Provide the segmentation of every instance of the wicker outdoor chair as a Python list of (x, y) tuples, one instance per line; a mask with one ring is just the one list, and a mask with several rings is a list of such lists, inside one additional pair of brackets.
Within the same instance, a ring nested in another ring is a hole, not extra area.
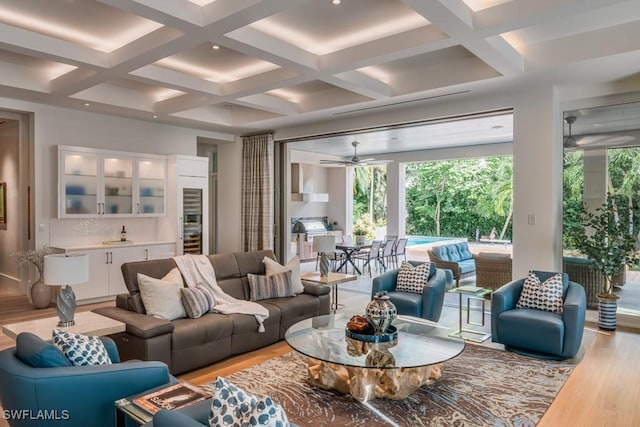
[[(586, 258), (578, 257), (563, 257), (563, 272), (567, 273), (570, 281), (581, 284), (585, 290), (587, 302), (587, 308), (592, 309), (598, 309), (598, 304), (596, 295), (604, 291), (606, 283), (606, 278), (599, 269), (594, 266), (592, 261)], [(615, 277), (615, 282), (617, 286), (623, 286), (626, 280), (626, 266), (622, 265), (620, 273)]]
[(476, 286), (488, 289), (495, 290), (512, 281), (512, 260), (510, 254), (494, 253), (480, 253), (473, 255), (476, 267)]

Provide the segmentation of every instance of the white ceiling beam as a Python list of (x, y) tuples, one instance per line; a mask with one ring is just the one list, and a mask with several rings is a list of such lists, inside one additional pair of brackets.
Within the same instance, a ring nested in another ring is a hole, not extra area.
[(300, 71), (305, 71), (310, 70), (314, 71), (318, 69), (318, 57), (311, 53), (281, 40), (249, 27), (245, 27), (226, 34), (225, 37), (242, 43), (233, 47), (233, 48), (247, 54), (261, 57), (263, 60)]
[(479, 35), (474, 33), (473, 12), (466, 6), (462, 0), (402, 0), (407, 4), (454, 39), (486, 63), (504, 75), (512, 75), (524, 72), (524, 60), (518, 52), (499, 36), (489, 37), (483, 40)]
[(0, 47), (7, 50), (71, 65), (80, 66), (86, 66), (96, 68), (104, 68), (108, 66), (109, 62), (108, 54), (70, 42), (8, 25), (0, 23)]
[(182, 33), (170, 27), (162, 27), (142, 37), (110, 53), (110, 58), (112, 66), (126, 63), (128, 67), (135, 67), (137, 63), (140, 66), (154, 62), (166, 56), (167, 49), (175, 49), (187, 45), (186, 41), (181, 37)]
[(201, 8), (197, 5), (186, 0), (172, 0), (168, 1), (148, 0), (98, 0), (99, 2), (165, 25), (175, 28), (184, 32), (193, 29), (194, 26), (200, 27), (203, 25)]
[(190, 110), (201, 107), (209, 106), (224, 101), (216, 96), (206, 96), (190, 94), (185, 94), (154, 103), (153, 111), (159, 114), (175, 114), (181, 112)]
[(239, 104), (245, 106), (275, 113), (288, 115), (293, 114), (298, 114), (300, 111), (298, 104), (274, 96), (263, 94), (257, 94), (235, 99), (233, 104)]
[(497, 35), (515, 30), (553, 22), (561, 23), (563, 19), (576, 15), (576, 11), (583, 13), (622, 3), (628, 2), (630, 0), (540, 0), (536, 1), (524, 0), (513, 0), (502, 4), (476, 12), (474, 16), (474, 27), (481, 35)]
[[(241, 28), (261, 19), (271, 16), (292, 6), (291, 0), (217, 0), (203, 7), (203, 19), (205, 26), (215, 29), (218, 34), (224, 34), (239, 28)], [(302, 4), (311, 0), (296, 0), (296, 5)]]
[(324, 55), (320, 59), (320, 69), (333, 74), (377, 64), (385, 63), (450, 47), (457, 44), (435, 26), (428, 25), (422, 27), (342, 50)]
[(230, 126), (232, 117), (232, 111), (229, 109), (210, 107), (203, 107), (201, 108), (196, 108), (186, 111), (182, 111), (171, 114), (171, 116), (183, 118), (209, 123)]
[(321, 80), (346, 90), (366, 96), (375, 99), (382, 99), (390, 97), (392, 94), (392, 90), (390, 85), (379, 80), (375, 79), (360, 72), (354, 71), (351, 71), (321, 78)]
[(528, 65), (533, 69), (547, 68), (557, 65), (616, 55), (640, 50), (640, 22), (634, 22), (613, 27), (544, 42), (528, 46), (524, 49)]
[(74, 92), (70, 92), (66, 89), (72, 88), (76, 82), (84, 81), (96, 75), (96, 71), (84, 68), (77, 68), (58, 77), (50, 82), (49, 87), (50, 93), (64, 96)]
[(181, 91), (190, 92), (206, 96), (211, 95), (221, 95), (222, 88), (220, 84), (188, 75), (180, 72), (153, 65), (149, 65), (133, 71), (128, 74), (135, 79), (144, 82), (162, 86)]
[(310, 77), (301, 75), (293, 70), (284, 68), (280, 68), (227, 83), (223, 87), (223, 92), (224, 96), (242, 97), (264, 92), (286, 86), (294, 85), (304, 82), (309, 81)]

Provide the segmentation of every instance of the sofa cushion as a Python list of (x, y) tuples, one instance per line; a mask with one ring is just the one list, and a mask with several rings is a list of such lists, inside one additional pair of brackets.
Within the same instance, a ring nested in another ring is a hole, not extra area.
[(407, 262), (403, 262), (398, 272), (395, 291), (422, 293), (424, 287), (427, 283), (432, 263), (427, 262), (414, 267), (414, 266)]
[(276, 298), (291, 297), (295, 296), (291, 279), (292, 273), (291, 269), (279, 273), (266, 276), (250, 274), (247, 274), (250, 290), (250, 301), (255, 301)]
[(183, 286), (181, 277), (179, 282), (175, 280), (175, 276), (172, 277), (170, 273), (162, 279), (158, 279), (138, 273), (137, 278), (141, 296), (147, 314), (168, 320), (173, 320), (179, 318), (186, 317), (186, 313), (181, 300), (181, 290)]
[(100, 337), (96, 336), (89, 336), (67, 332), (55, 328), (52, 333), (52, 340), (54, 345), (59, 348), (62, 352), (69, 360), (73, 366), (107, 365), (112, 363), (107, 351)]
[(210, 310), (215, 304), (215, 299), (209, 286), (197, 285), (195, 287), (189, 288), (184, 287), (180, 289), (182, 303), (189, 318), (198, 318), (210, 311)]
[(209, 313), (197, 319), (192, 319), (188, 318), (182, 319), (177, 319), (173, 321), (174, 327), (172, 338), (172, 347), (175, 349), (184, 349), (199, 346), (208, 342), (215, 341), (232, 335), (233, 331), (233, 323), (230, 316), (216, 313)]
[(463, 260), (458, 262), (458, 267), (461, 274), (471, 273), (475, 271), (475, 262), (472, 258), (468, 260)]
[(58, 367), (65, 367), (72, 366), (71, 362), (67, 358), (58, 347), (53, 344), (42, 339), (36, 335), (28, 332), (22, 332), (16, 338), (16, 356), (24, 363), (35, 368)]
[(562, 275), (558, 273), (548, 278), (543, 283), (533, 271), (530, 271), (524, 282), (522, 291), (516, 304), (516, 308), (527, 308), (553, 312), (556, 313), (562, 313), (563, 309), (563, 292)]
[(439, 258), (446, 261), (457, 262), (464, 260), (472, 259), (472, 254), (470, 250), (467, 242), (458, 242), (454, 243), (438, 246), (432, 248), (433, 253)]
[(209, 426), (216, 426), (242, 427), (247, 426), (262, 426), (284, 427), (289, 425), (286, 415), (282, 407), (274, 402), (268, 397), (260, 398), (238, 387), (223, 377), (218, 377), (213, 387), (213, 394), (209, 416)]
[(293, 256), (285, 266), (282, 265), (268, 256), (263, 259), (266, 269), (266, 274), (267, 276), (283, 272), (284, 271), (291, 271), (291, 280), (294, 292), (297, 294), (304, 292), (304, 288), (300, 278), (300, 261), (298, 256)]

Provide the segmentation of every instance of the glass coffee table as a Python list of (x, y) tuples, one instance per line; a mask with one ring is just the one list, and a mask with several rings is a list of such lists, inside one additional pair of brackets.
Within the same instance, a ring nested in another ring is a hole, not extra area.
[(392, 323), (397, 329), (397, 338), (388, 342), (373, 343), (357, 340), (346, 336), (346, 324), (354, 313), (341, 313), (320, 316), (298, 322), (289, 328), (285, 335), (286, 341), (294, 350), (308, 358), (308, 371), (311, 382), (318, 387), (351, 395), (362, 402), (376, 398), (404, 399), (421, 386), (431, 384), (441, 377), (441, 364), (459, 355), (464, 349), (466, 343), (463, 339), (449, 336), (450, 330), (432, 322), (407, 316), (400, 316)]

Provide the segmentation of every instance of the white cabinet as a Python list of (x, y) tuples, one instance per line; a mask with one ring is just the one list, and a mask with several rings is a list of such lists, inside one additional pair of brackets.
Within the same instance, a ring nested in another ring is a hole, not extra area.
[(74, 292), (78, 301), (109, 297), (128, 292), (121, 270), (122, 263), (155, 259), (168, 258), (175, 255), (175, 243), (163, 243), (155, 244), (151, 243), (146, 245), (119, 246), (90, 249), (80, 249), (66, 250), (66, 254), (89, 254), (89, 283), (73, 286)]
[(140, 155), (133, 153), (114, 152), (78, 147), (58, 146), (59, 177), (58, 196), (59, 201), (58, 214), (59, 218), (145, 216), (163, 216), (166, 211), (166, 160), (165, 156)]

